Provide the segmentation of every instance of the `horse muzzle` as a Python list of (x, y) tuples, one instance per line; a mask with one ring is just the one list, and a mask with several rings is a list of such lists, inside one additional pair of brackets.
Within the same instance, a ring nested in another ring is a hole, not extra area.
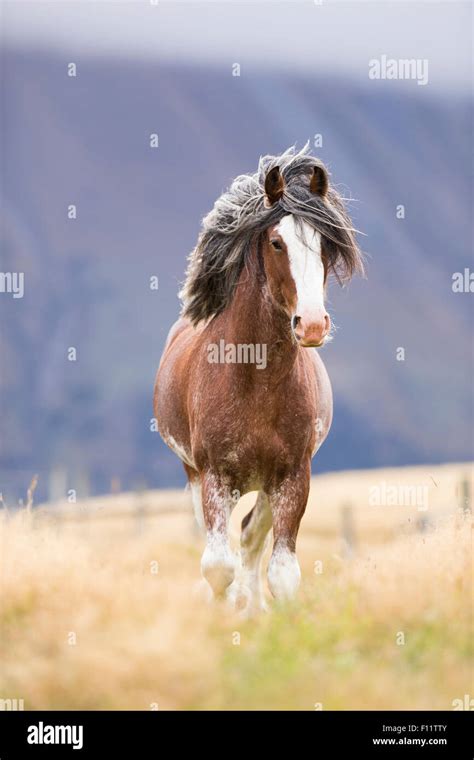
[(298, 343), (302, 347), (321, 347), (324, 343), (330, 331), (331, 323), (329, 315), (325, 312), (320, 315), (311, 315), (299, 317), (295, 316), (292, 321), (293, 332)]

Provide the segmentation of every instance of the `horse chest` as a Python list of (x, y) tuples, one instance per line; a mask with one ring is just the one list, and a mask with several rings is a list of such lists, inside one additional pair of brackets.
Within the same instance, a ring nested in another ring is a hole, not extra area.
[(298, 462), (312, 445), (315, 427), (315, 419), (310, 415), (282, 413), (282, 415), (266, 414), (264, 409), (254, 410), (247, 408), (232, 423), (229, 418), (213, 419), (205, 426), (203, 438), (200, 442), (204, 451), (222, 471), (244, 471), (248, 480), (255, 480), (278, 465), (291, 467), (293, 462)]

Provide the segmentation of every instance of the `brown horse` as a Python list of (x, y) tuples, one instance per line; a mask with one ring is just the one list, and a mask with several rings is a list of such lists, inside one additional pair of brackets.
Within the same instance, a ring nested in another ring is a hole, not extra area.
[[(295, 551), (300, 522), (306, 507), (310, 483), (311, 460), (327, 436), (332, 421), (332, 392), (327, 372), (317, 351), (330, 337), (331, 322), (324, 303), (328, 272), (348, 277), (363, 265), (352, 227), (339, 194), (329, 183), (328, 174), (322, 163), (310, 155), (307, 146), (297, 154), (292, 148), (278, 157), (262, 157), (256, 174), (239, 176), (203, 221), (203, 230), (191, 258), (182, 294), (183, 314), (170, 331), (156, 379), (154, 399), (155, 413), (162, 438), (183, 462), (190, 483), (197, 520), (205, 528), (207, 539), (201, 563), (202, 573), (217, 597), (226, 595), (250, 611), (265, 605), (260, 580), (261, 559), (267, 536), (273, 527), (273, 548), (267, 575), (270, 590), (277, 599), (291, 598), (299, 587), (300, 571)], [(240, 557), (229, 546), (228, 527), (231, 510), (240, 496), (250, 491), (258, 491), (257, 503), (242, 523)]]

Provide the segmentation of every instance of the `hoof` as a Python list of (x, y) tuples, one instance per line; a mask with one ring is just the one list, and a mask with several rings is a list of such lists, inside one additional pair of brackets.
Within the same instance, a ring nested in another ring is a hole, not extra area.
[(251, 592), (248, 587), (235, 580), (228, 589), (226, 597), (229, 603), (235, 611), (243, 612), (249, 605), (251, 601)]
[(268, 612), (270, 609), (262, 595), (253, 591), (251, 587), (241, 582), (234, 581), (227, 591), (227, 600), (234, 610), (240, 613), (246, 618), (252, 618), (257, 616), (264, 612)]
[(207, 546), (201, 559), (201, 569), (203, 577), (208, 583), (216, 597), (220, 598), (224, 596), (227, 589), (234, 580), (235, 570), (235, 560), (229, 548), (223, 547), (218, 551)]

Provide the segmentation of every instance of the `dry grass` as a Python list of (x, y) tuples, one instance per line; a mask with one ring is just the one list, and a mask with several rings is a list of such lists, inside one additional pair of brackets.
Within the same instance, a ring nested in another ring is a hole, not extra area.
[[(299, 549), (304, 579), (298, 601), (255, 620), (244, 621), (222, 604), (208, 605), (197, 590), (202, 539), (195, 534), (189, 514), (181, 512), (147, 518), (146, 509), (153, 504), (182, 507), (188, 496), (175, 492), (113, 497), (73, 507), (77, 520), (59, 520), (53, 511), (45, 509), (38, 514), (23, 511), (0, 520), (0, 638), (1, 642), (0, 697), (24, 699), (26, 709), (148, 709), (157, 703), (160, 709), (314, 709), (320, 702), (324, 709), (450, 709), (453, 700), (472, 691), (471, 626), (472, 558), (469, 521), (459, 513), (456, 486), (470, 468), (459, 464), (442, 467), (327, 475), (315, 479), (309, 509), (303, 524)], [(414, 507), (369, 507), (368, 488), (384, 479), (394, 483), (426, 483), (430, 486), (428, 511), (421, 513)], [(350, 501), (356, 538), (350, 557), (341, 538), (341, 508)], [(238, 509), (244, 512), (252, 502), (247, 496)], [(420, 515), (425, 519), (425, 532), (418, 531)]]

